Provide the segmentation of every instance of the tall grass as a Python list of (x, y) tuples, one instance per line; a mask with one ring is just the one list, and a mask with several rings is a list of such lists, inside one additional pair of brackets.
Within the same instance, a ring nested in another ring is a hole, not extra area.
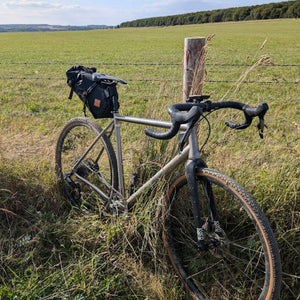
[[(212, 135), (203, 150), (208, 165), (235, 178), (257, 199), (270, 220), (280, 247), (284, 276), (282, 299), (299, 299), (299, 273), (300, 190), (299, 105), (299, 89), (298, 84), (243, 84), (243, 80), (299, 82), (299, 67), (268, 67), (260, 57), (270, 57), (268, 61), (277, 64), (299, 64), (299, 58), (296, 54), (299, 46), (298, 20), (265, 21), (164, 28), (127, 29), (89, 32), (0, 34), (0, 77), (51, 77), (51, 80), (1, 80), (0, 99), (0, 252), (0, 299), (147, 299), (184, 299), (184, 291), (170, 267), (161, 238), (161, 211), (163, 191), (170, 178), (165, 178), (140, 198), (132, 213), (118, 218), (83, 215), (68, 204), (62, 194), (54, 172), (54, 150), (57, 137), (62, 125), (72, 117), (81, 115), (82, 105), (78, 99), (66, 100), (69, 91), (63, 78), (65, 69), (77, 63), (98, 63), (99, 71), (131, 80), (128, 85), (119, 88), (121, 113), (167, 120), (166, 108), (169, 104), (181, 101), (181, 67), (172, 65), (182, 63), (183, 37), (215, 34), (207, 49), (207, 80), (229, 80), (221, 83), (204, 82), (203, 93), (212, 95), (211, 100), (240, 100), (253, 106), (262, 101), (267, 101), (270, 107), (266, 120), (267, 127), (264, 140), (260, 140), (255, 125), (244, 131), (231, 131), (223, 125), (226, 119), (240, 120), (241, 116), (233, 112), (217, 112), (210, 116)], [(126, 183), (128, 187), (131, 173), (139, 173), (143, 179), (149, 176), (177, 150), (177, 139), (164, 143), (145, 138), (143, 131), (135, 125), (122, 126)], [(118, 63), (163, 63), (167, 65), (102, 65), (103, 62)], [(204, 143), (208, 127), (204, 122), (199, 129), (200, 143)], [(248, 66), (219, 68), (211, 65), (218, 62), (231, 65), (235, 63)], [(6, 64), (9, 62), (51, 62), (56, 64)], [(83, 42), (92, 47), (82, 47)]]

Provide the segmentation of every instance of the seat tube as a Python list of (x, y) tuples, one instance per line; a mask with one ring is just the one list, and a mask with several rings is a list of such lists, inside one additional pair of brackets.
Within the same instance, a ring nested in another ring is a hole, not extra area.
[(116, 145), (117, 165), (118, 172), (119, 192), (123, 195), (121, 196), (125, 197), (124, 178), (123, 166), (122, 151), (121, 139), (120, 128), (120, 122), (115, 117), (114, 119), (115, 137)]

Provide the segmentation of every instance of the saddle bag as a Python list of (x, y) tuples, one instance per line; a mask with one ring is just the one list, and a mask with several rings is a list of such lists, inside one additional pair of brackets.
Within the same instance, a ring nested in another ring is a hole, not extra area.
[(114, 105), (114, 101), (116, 104), (116, 110), (118, 107), (118, 95), (116, 85), (116, 83), (112, 81), (100, 82), (94, 81), (92, 77), (94, 72), (96, 72), (96, 68), (90, 68), (82, 66), (75, 66), (66, 71), (67, 80), (67, 84), (71, 87), (71, 91), (69, 97), (71, 99), (74, 91), (77, 94), (84, 104), (84, 108), (83, 110), (86, 116), (86, 106), (92, 114), (95, 119), (104, 118), (109, 118), (113, 117)]

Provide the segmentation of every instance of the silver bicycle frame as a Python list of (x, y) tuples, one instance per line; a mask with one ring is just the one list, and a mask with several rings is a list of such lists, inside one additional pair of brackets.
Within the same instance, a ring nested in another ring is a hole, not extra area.
[[(136, 197), (140, 195), (144, 190), (155, 182), (159, 178), (164, 175), (169, 173), (188, 158), (191, 159), (195, 159), (200, 158), (197, 135), (195, 125), (189, 138), (189, 144), (179, 153), (173, 158), (145, 183), (134, 193), (125, 201), (129, 204), (134, 201)], [(171, 128), (172, 124), (171, 122), (142, 118), (123, 116), (119, 115), (118, 113), (114, 113), (115, 138), (116, 142), (116, 150), (118, 171), (119, 187), (119, 191), (125, 199), (124, 178), (123, 164), (122, 153), (121, 138), (120, 127), (120, 122), (124, 122), (150, 126), (154, 126), (162, 128)], [(180, 129), (184, 131), (187, 129), (187, 125), (181, 125)]]

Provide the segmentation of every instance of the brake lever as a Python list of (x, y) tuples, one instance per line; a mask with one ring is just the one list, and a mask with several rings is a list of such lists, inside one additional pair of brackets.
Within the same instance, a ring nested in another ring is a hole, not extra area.
[(268, 128), (267, 127), (265, 124), (264, 120), (264, 116), (259, 116), (259, 121), (257, 125), (257, 126), (259, 133), (260, 138), (263, 139), (263, 135), (264, 127)]
[(266, 113), (269, 108), (267, 104), (266, 103), (262, 103), (261, 106), (263, 109), (260, 113), (259, 115), (258, 113), (259, 121), (257, 125), (257, 126), (259, 133), (260, 138), (263, 139), (264, 126), (265, 127), (267, 128), (267, 126), (266, 126), (264, 121), (264, 117)]

